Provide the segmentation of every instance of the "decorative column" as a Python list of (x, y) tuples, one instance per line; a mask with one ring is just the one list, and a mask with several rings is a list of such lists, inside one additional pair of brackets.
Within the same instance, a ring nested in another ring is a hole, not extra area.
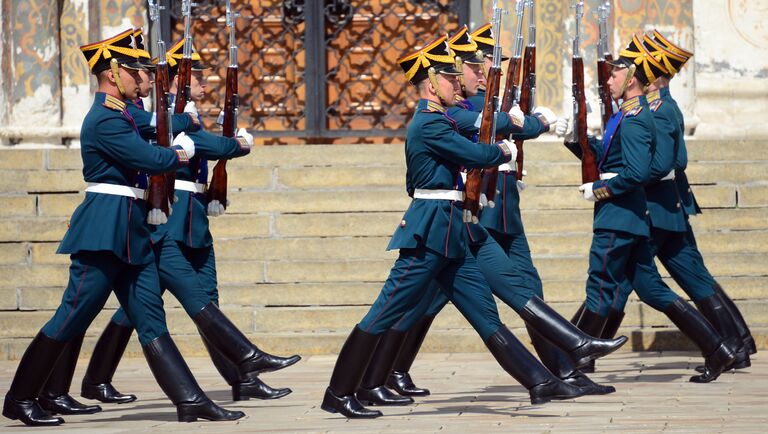
[[(90, 42), (89, 33), (89, 0), (64, 0), (60, 16), (61, 86), (62, 97), (61, 104), (63, 129), (71, 133), (79, 131), (83, 119), (92, 102), (91, 81), (89, 68), (79, 47)], [(64, 138), (64, 145), (79, 146), (79, 133)]]

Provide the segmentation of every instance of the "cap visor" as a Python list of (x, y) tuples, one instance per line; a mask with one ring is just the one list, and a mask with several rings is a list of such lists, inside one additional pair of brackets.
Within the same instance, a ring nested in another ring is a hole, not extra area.
[(128, 69), (137, 70), (144, 70), (148, 68), (145, 66), (137, 60), (122, 60), (120, 61), (119, 62), (120, 66), (124, 67)]
[(627, 68), (629, 67), (631, 63), (625, 59), (619, 58), (617, 59), (611, 60), (605, 62), (615, 67), (622, 68)]
[(206, 70), (211, 68), (206, 64), (200, 61), (193, 61), (191, 68), (192, 70), (197, 71), (201, 71)]

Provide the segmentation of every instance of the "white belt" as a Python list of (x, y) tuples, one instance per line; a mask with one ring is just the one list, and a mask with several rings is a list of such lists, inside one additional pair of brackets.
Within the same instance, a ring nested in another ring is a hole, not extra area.
[(205, 184), (188, 181), (179, 180), (175, 180), (174, 189), (179, 190), (186, 191), (194, 193), (205, 193), (206, 189), (206, 185)]
[(600, 173), (600, 179), (603, 180), (607, 180), (615, 177), (619, 174), (616, 173), (610, 172)]
[(512, 165), (508, 163), (506, 163), (499, 165), (498, 168), (499, 171), (511, 172), (517, 170)]
[(660, 179), (660, 181), (670, 180), (674, 180), (675, 178), (675, 171), (674, 169), (670, 171), (670, 172)]
[(122, 196), (138, 199), (145, 199), (145, 190), (143, 189), (122, 185), (103, 183), (88, 183), (85, 192), (106, 194)]
[(439, 200), (464, 201), (464, 192), (457, 190), (438, 190), (420, 189), (416, 189), (413, 196), (414, 199)]

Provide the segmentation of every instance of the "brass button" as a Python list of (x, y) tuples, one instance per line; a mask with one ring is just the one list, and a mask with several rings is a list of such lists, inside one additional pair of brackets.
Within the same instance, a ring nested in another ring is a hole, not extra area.
[(677, 208), (680, 208), (681, 207), (681, 203), (679, 201), (676, 205)]
[(645, 213), (647, 215), (651, 214), (650, 213), (649, 210), (646, 210)]
[(400, 225), (401, 227), (405, 227), (406, 225), (406, 220), (402, 219), (404, 220), (401, 220)]

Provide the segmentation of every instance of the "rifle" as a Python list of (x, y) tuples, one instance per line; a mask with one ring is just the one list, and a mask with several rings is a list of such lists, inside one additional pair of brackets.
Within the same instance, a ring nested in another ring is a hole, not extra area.
[[(231, 1), (227, 0), (226, 5), (226, 24), (229, 28), (230, 32), (229, 39), (229, 45), (230, 63), (227, 69), (226, 79), (225, 102), (223, 112), (222, 132), (223, 136), (234, 138), (237, 130), (237, 119), (239, 108), (238, 81), (238, 67), (237, 52), (238, 48), (235, 37), (235, 19), (240, 15), (232, 10), (231, 5)], [(216, 199), (226, 210), (227, 202), (227, 182), (226, 159), (220, 159), (214, 167), (212, 176), (207, 193), (207, 197), (208, 203)]]
[[(157, 54), (158, 62), (155, 73), (154, 106), (156, 114), (156, 141), (159, 146), (169, 147), (173, 140), (171, 121), (171, 110), (169, 88), (170, 88), (168, 66), (166, 60), (166, 51), (165, 42), (158, 36), (157, 47)], [(170, 216), (170, 204), (169, 200), (174, 194), (174, 188), (175, 172), (170, 172), (151, 176), (148, 191), (148, 201), (151, 209), (160, 209), (166, 217)], [(157, 34), (161, 35), (161, 22), (159, 18), (159, 11), (166, 8), (159, 5), (159, 0), (149, 0), (149, 13), (151, 21), (157, 26)]]
[(597, 70), (598, 92), (600, 103), (602, 125), (604, 129), (608, 121), (613, 114), (613, 103), (607, 83), (611, 73), (611, 66), (607, 63), (613, 59), (609, 49), (607, 29), (607, 20), (610, 14), (610, 1), (604, 1), (598, 7), (598, 42), (597, 47), (598, 53)]
[(587, 137), (587, 119), (586, 98), (584, 90), (584, 64), (580, 53), (581, 21), (584, 11), (584, 5), (583, 0), (578, 0), (575, 4), (575, 35), (573, 39), (572, 78), (573, 106), (574, 127), (573, 136), (574, 142), (578, 143), (582, 153), (581, 164), (582, 162), (582, 183), (588, 183), (593, 182), (599, 179), (599, 172), (597, 166), (595, 155), (590, 148)]
[[(478, 142), (486, 144), (494, 143), (496, 126), (496, 119), (499, 108), (499, 97), (501, 70), (501, 58), (500, 33), (502, 9), (498, 7), (498, 0), (494, 0), (493, 7), (493, 17), (492, 21), (494, 40), (493, 61), (488, 73), (485, 97)], [(468, 172), (465, 187), (465, 198), (463, 204), (463, 221), (467, 223), (477, 223), (480, 206), (480, 193), (488, 188), (484, 183), (489, 181), (482, 176), (481, 169), (474, 168)], [(495, 182), (490, 188), (495, 189)]]
[[(535, 62), (536, 58), (536, 42), (535, 7), (534, 0), (526, 0), (526, 5), (529, 10), (529, 15), (528, 19), (529, 25), (528, 43), (525, 48), (523, 64), (523, 75), (519, 102), (520, 108), (524, 114), (530, 115), (532, 110), (535, 106), (536, 78), (535, 72), (536, 66)], [(523, 140), (515, 140), (514, 142), (517, 148), (516, 169), (516, 176), (517, 180), (522, 180), (524, 160)]]
[(185, 26), (184, 35), (183, 56), (180, 62), (178, 72), (178, 80), (177, 93), (175, 103), (175, 113), (180, 114), (184, 112), (185, 105), (190, 99), (191, 90), (190, 87), (192, 67), (192, 47), (191, 24), (191, 0), (182, 0), (182, 13), (184, 17), (184, 24)]
[[(515, 10), (517, 18), (516, 31), (516, 39), (513, 57), (509, 61), (505, 88), (501, 102), (501, 111), (506, 113), (510, 111), (514, 105), (518, 102), (520, 90), (519, 85), (521, 72), (523, 41), (522, 26), (524, 15), (524, 0), (517, 0)], [(485, 170), (484, 177), (484, 182), (486, 186), (485, 193), (490, 207), (493, 207), (493, 201), (495, 197), (498, 177), (498, 167), (494, 167)], [(508, 138), (498, 135), (496, 137), (497, 141)], [(490, 73), (488, 79), (490, 82)]]

